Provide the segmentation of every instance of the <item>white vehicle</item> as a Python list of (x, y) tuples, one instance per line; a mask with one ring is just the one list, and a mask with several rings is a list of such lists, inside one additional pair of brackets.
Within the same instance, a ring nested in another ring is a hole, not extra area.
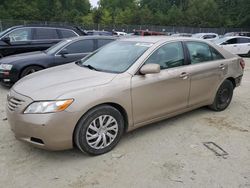
[(113, 35), (118, 36), (126, 36), (127, 34), (128, 33), (115, 31), (114, 30)]
[(225, 37), (220, 39), (214, 42), (218, 45), (222, 47), (233, 54), (242, 55), (247, 55), (249, 58), (250, 54), (250, 37), (235, 36), (231, 37)]
[(197, 34), (193, 34), (192, 37), (195, 38), (203, 39), (211, 41), (218, 40), (219, 38), (218, 34), (214, 33), (195, 33)]

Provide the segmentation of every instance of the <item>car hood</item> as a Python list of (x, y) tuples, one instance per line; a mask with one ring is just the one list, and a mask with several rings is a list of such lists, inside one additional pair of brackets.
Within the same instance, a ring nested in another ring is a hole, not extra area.
[(90, 69), (78, 66), (74, 63), (68, 64), (48, 69), (34, 73), (22, 79), (15, 84), (12, 89), (18, 93), (24, 95), (33, 99), (34, 100), (53, 100), (68, 92), (72, 92), (74, 90), (79, 90), (94, 87), (101, 85), (107, 84), (115, 78), (117, 74), (108, 73), (95, 71)]
[(33, 60), (33, 59), (37, 61), (37, 60), (47, 58), (48, 56), (45, 52), (39, 51), (35, 52), (32, 52), (19, 54), (5, 57), (1, 59), (0, 58), (0, 63), (7, 64), (11, 64), (20, 62), (25, 61), (29, 61)]

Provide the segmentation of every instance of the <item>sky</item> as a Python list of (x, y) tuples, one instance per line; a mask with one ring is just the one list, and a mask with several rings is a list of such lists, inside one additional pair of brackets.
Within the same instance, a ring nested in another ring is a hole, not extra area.
[(97, 6), (97, 2), (100, 0), (90, 0), (90, 2), (92, 6), (92, 7), (96, 7)]

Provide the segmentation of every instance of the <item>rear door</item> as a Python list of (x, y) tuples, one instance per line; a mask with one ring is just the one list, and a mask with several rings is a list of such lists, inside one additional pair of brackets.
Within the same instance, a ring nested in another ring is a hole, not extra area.
[[(55, 66), (67, 63), (73, 62), (79, 60), (83, 58), (87, 55), (94, 51), (94, 40), (92, 39), (85, 39), (83, 40), (75, 41), (71, 43), (59, 51), (57, 53), (55, 56)], [(68, 53), (63, 56), (59, 54), (62, 50)]]
[(45, 50), (52, 46), (60, 41), (61, 41), (59, 34), (56, 28), (44, 28), (40, 27), (42, 28), (34, 28), (34, 36), (32, 42), (32, 44), (34, 51), (40, 51)]
[(182, 42), (173, 42), (164, 45), (156, 50), (148, 59), (144, 64), (159, 64), (161, 68), (161, 72), (157, 74), (151, 74), (145, 75), (137, 74), (132, 77), (132, 92), (133, 110), (134, 120), (135, 124), (138, 124), (149, 121), (166, 116), (166, 115), (187, 107), (188, 103), (189, 90), (190, 86), (190, 82), (187, 70), (188, 66), (185, 63), (185, 56), (183, 51)]
[(197, 105), (209, 102), (213, 99), (213, 95), (224, 78), (224, 74), (226, 74), (228, 68), (226, 62), (224, 58), (217, 50), (205, 43), (201, 42), (195, 42), (189, 41), (185, 42), (188, 52), (190, 56), (190, 64), (188, 67), (188, 71), (190, 74), (191, 83), (189, 100), (188, 105), (191, 106)]
[(27, 27), (22, 27), (24, 28), (18, 28), (11, 31), (6, 35), (3, 37), (9, 37), (10, 39), (10, 44), (7, 44), (3, 42), (2, 43), (3, 52), (2, 52), (4, 56), (16, 54), (28, 52), (32, 51), (31, 45), (32, 35), (32, 29)]
[(236, 53), (241, 55), (245, 54), (248, 54), (250, 51), (250, 38), (238, 38), (238, 53)]

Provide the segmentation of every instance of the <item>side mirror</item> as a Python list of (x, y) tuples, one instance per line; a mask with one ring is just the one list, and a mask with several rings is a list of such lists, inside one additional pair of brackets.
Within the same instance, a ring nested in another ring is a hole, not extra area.
[(1, 40), (9, 45), (10, 45), (10, 40), (11, 42), (10, 37), (5, 37), (1, 39)]
[(155, 74), (160, 73), (160, 65), (158, 64), (145, 64), (147, 65), (143, 65), (140, 70), (140, 73), (144, 75), (149, 74)]
[(67, 49), (63, 48), (65, 49), (62, 49), (59, 53), (62, 57), (66, 58), (66, 56), (68, 53)]
[(228, 43), (229, 42), (224, 42), (220, 45), (227, 45)]

